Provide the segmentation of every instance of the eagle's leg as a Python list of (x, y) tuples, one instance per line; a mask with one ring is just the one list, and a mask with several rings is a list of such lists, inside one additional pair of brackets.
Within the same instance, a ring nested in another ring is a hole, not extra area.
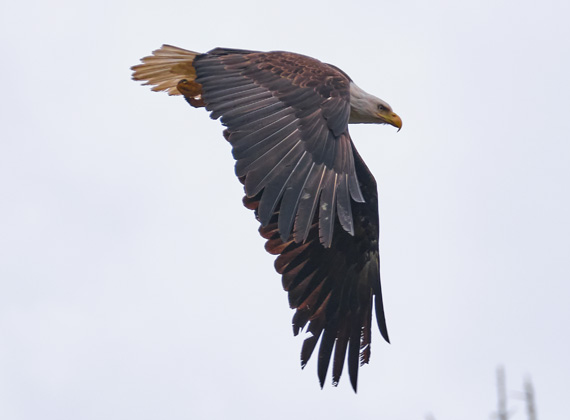
[(202, 107), (206, 105), (201, 96), (202, 92), (202, 86), (198, 83), (185, 79), (178, 81), (177, 87), (178, 91), (183, 95), (190, 105), (197, 108)]

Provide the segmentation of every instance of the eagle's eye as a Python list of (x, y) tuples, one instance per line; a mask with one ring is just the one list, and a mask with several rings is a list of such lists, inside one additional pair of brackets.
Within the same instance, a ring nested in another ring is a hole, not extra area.
[(378, 111), (384, 112), (387, 111), (387, 107), (385, 105), (381, 104), (379, 104), (378, 107)]

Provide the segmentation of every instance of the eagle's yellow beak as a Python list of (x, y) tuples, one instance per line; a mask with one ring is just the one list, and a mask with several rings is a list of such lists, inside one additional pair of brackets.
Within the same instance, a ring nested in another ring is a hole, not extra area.
[(380, 118), (386, 122), (386, 123), (398, 128), (399, 132), (402, 126), (402, 121), (400, 117), (395, 113), (391, 111), (387, 111), (389, 112), (381, 112), (378, 114)]

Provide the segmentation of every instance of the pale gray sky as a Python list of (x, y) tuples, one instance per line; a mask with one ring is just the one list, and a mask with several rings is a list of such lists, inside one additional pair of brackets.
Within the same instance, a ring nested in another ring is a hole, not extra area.
[[(82, 2), (3, 2), (0, 6), (1, 97), (0, 110), (0, 411), (1, 419), (251, 419), (330, 418), (422, 419), (431, 412), (437, 420), (486, 420), (495, 406), (495, 367), (505, 363), (509, 391), (521, 390), (524, 375), (533, 376), (540, 419), (558, 419), (566, 415), (570, 381), (568, 324), (570, 289), (570, 103), (570, 4), (566, 1), (376, 1), (200, 2), (192, 1)], [(353, 126), (351, 136), (379, 182), (383, 286), (391, 346), (374, 330), (371, 364), (361, 369), (357, 396), (344, 376), (338, 388), (319, 389), (314, 360), (301, 372), (298, 357), (302, 339), (292, 337), (287, 299), (251, 213), (241, 206), (242, 189), (233, 172), (233, 161), (220, 124), (178, 98), (156, 93), (131, 81), (129, 67), (164, 42), (202, 52), (218, 46), (300, 52), (340, 66), (361, 87), (387, 101), (404, 120), (401, 132), (387, 126)], [(514, 420), (525, 418), (520, 402)]]

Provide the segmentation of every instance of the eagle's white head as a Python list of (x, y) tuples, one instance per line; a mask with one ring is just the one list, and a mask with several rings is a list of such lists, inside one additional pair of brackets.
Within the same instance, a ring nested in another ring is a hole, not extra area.
[(402, 125), (402, 120), (392, 109), (388, 103), (374, 96), (367, 93), (352, 82), (350, 84), (350, 101), (351, 109), (349, 123), (366, 123), (389, 124), (401, 129)]

